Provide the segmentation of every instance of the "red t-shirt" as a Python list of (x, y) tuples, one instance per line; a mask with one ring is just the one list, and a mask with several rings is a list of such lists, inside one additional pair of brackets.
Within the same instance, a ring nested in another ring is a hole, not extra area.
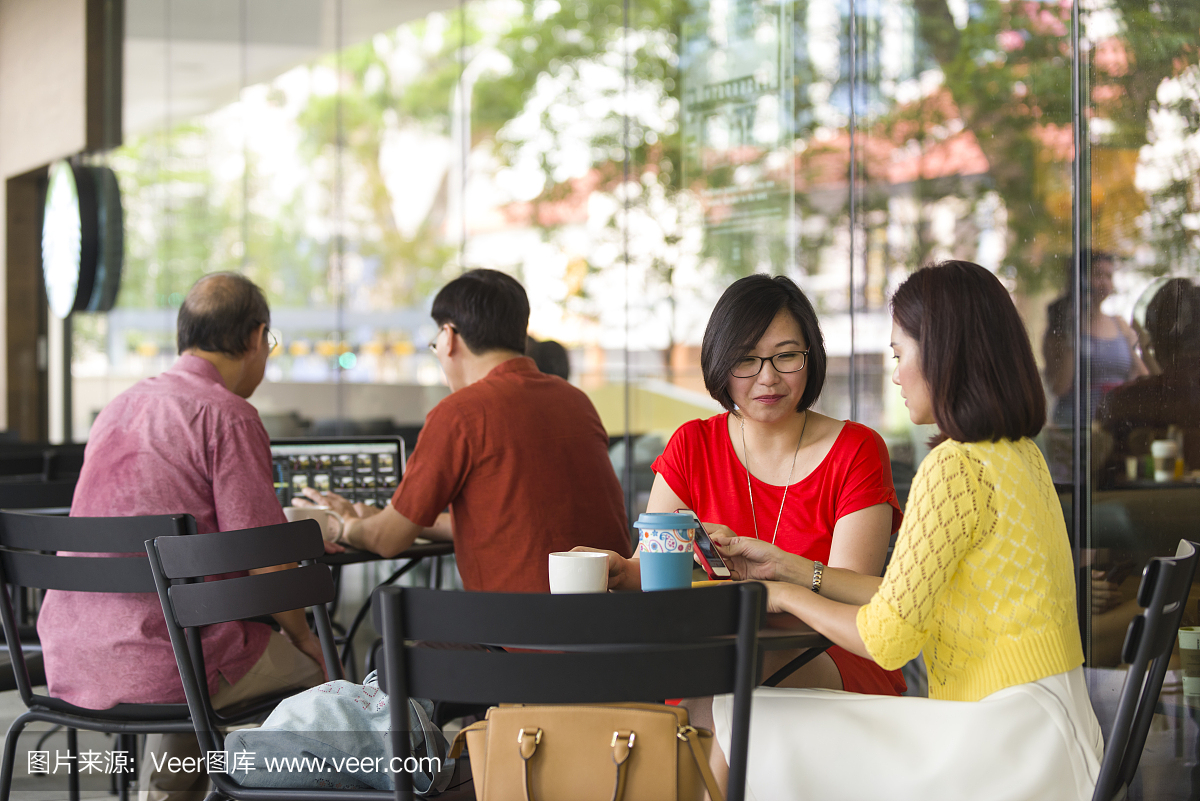
[[(784, 487), (767, 484), (752, 476), (754, 518), (747, 488), (746, 469), (733, 448), (728, 431), (728, 412), (708, 419), (690, 421), (678, 429), (652, 468), (665, 479), (672, 491), (703, 520), (728, 526), (740, 536), (754, 537), (756, 517), (758, 537), (769, 542), (779, 519), (775, 544), (784, 550), (824, 563), (829, 560), (834, 526), (842, 516), (885, 502), (893, 507), (892, 534), (898, 530), (902, 517), (893, 484), (887, 447), (874, 430), (847, 420), (823, 462), (809, 475), (790, 486), (781, 516)], [(906, 687), (898, 671), (885, 671), (874, 663), (834, 646), (829, 651), (842, 676), (846, 691), (898, 695)]]
[(548, 554), (581, 545), (611, 550), (630, 557), (631, 542), (622, 492), (607, 452), (608, 436), (594, 407), (584, 393), (559, 377), (540, 373), (531, 359), (520, 357), (502, 363), (481, 380), (452, 393), (430, 410), (392, 502), (396, 510), (415, 523), (429, 527), (449, 504), (451, 512), (457, 565), (466, 590), (506, 592), (549, 592)]

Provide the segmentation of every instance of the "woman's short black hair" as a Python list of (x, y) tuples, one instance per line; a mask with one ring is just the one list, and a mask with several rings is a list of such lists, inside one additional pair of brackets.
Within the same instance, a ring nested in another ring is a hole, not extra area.
[(892, 297), (893, 319), (907, 335), (918, 341), (921, 351), (921, 370), (929, 388), (935, 422), (944, 435), (961, 442), (995, 441), (1037, 436), (1046, 421), (1046, 400), (1028, 334), (1007, 290), (994, 275), (978, 264), (953, 259), (922, 268), (909, 276)]
[(244, 276), (235, 273), (221, 272), (208, 274), (197, 281), (184, 299), (177, 317), (177, 347), (180, 354), (192, 348), (208, 352), (221, 353), (236, 358), (247, 352), (251, 334), (261, 325), (270, 325), (270, 312), (265, 296), (260, 288)]
[(508, 350), (523, 354), (525, 350), (530, 308), (526, 292), (519, 282), (505, 273), (488, 269), (476, 269), (467, 272), (449, 283), (439, 291), (433, 302), (431, 316), (438, 325), (452, 324), (472, 353), (479, 354), (497, 350)]
[(1155, 294), (1146, 308), (1145, 319), (1145, 330), (1149, 336), (1155, 357), (1160, 367), (1165, 370), (1175, 370), (1187, 364), (1196, 364), (1195, 354), (1200, 350), (1200, 290), (1190, 280), (1183, 278), (1172, 278), (1164, 283)]
[(740, 279), (729, 286), (718, 301), (711, 315), (703, 337), (701, 363), (705, 385), (711, 396), (729, 411), (734, 411), (734, 402), (728, 388), (734, 364), (753, 350), (780, 310), (786, 309), (798, 323), (807, 346), (807, 382), (796, 411), (802, 411), (811, 407), (820, 395), (826, 377), (827, 357), (822, 335), (813, 306), (796, 284), (787, 277), (757, 274)]

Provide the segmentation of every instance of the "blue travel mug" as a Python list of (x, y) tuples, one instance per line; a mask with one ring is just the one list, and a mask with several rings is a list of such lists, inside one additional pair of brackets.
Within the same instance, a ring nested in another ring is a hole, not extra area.
[(640, 534), (640, 549), (639, 558), (642, 590), (647, 591), (690, 588), (693, 565), (693, 545), (695, 534), (695, 519), (692, 515), (669, 513), (643, 513), (635, 524)]

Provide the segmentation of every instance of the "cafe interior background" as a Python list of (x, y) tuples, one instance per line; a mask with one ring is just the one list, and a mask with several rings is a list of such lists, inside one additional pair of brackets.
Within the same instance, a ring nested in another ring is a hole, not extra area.
[[(1184, 283), (1169, 284), (1177, 302), (1150, 303), (1170, 277), (1200, 283), (1200, 6), (1192, 0), (1026, 0), (691, 0), (411, 0), (124, 0), (119, 145), (79, 159), (114, 171), (124, 206), (124, 266), (115, 309), (45, 321), (51, 362), (67, 359), (41, 413), (50, 439), (83, 441), (97, 412), (116, 394), (174, 361), (174, 322), (183, 294), (206, 271), (240, 270), (266, 289), (278, 344), (254, 402), (272, 436), (413, 431), (446, 391), (427, 343), (436, 332), (428, 313), (434, 291), (465, 268), (490, 267), (514, 274), (529, 290), (532, 337), (560, 341), (570, 352), (571, 380), (591, 396), (607, 428), (632, 518), (646, 505), (652, 461), (678, 424), (720, 411), (703, 389), (698, 352), (709, 310), (730, 281), (755, 272), (789, 275), (808, 293), (820, 316), (831, 366), (818, 411), (870, 425), (885, 437), (902, 499), (932, 431), (912, 426), (891, 375), (889, 295), (908, 273), (933, 259), (960, 258), (984, 264), (1010, 289), (1047, 377), (1049, 424), (1039, 441), (1056, 476), (1080, 571), (1080, 608), (1092, 695), (1104, 726), (1111, 720), (1121, 678), (1118, 654), (1141, 567), (1149, 556), (1172, 553), (1179, 537), (1200, 538), (1200, 345), (1168, 361), (1143, 332), (1136, 354), (1154, 371), (1183, 374), (1165, 390), (1125, 404), (1122, 420), (1104, 400), (1136, 371), (1111, 336), (1114, 317), (1187, 343), (1200, 318)], [(1175, 707), (1157, 723), (1142, 762), (1143, 798), (1186, 798), (1197, 763), (1196, 711)], [(1182, 449), (1167, 481), (1154, 481), (1150, 442), (1170, 438)], [(1091, 597), (1090, 567), (1124, 583), (1115, 607)], [(1199, 624), (1195, 594), (1184, 622)]]

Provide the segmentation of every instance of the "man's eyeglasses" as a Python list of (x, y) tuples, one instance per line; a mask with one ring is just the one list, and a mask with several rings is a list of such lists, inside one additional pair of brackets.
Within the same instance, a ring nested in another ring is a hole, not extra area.
[(756, 377), (761, 371), (764, 362), (770, 362), (777, 373), (783, 374), (799, 372), (805, 368), (809, 350), (778, 353), (770, 357), (746, 356), (736, 362), (730, 372), (734, 377), (745, 378)]
[(437, 353), (437, 345), (438, 337), (443, 329), (447, 328), (453, 333), (457, 333), (457, 329), (451, 324), (447, 323), (440, 327), (432, 340), (429, 342), (427, 347), (435, 354)]

